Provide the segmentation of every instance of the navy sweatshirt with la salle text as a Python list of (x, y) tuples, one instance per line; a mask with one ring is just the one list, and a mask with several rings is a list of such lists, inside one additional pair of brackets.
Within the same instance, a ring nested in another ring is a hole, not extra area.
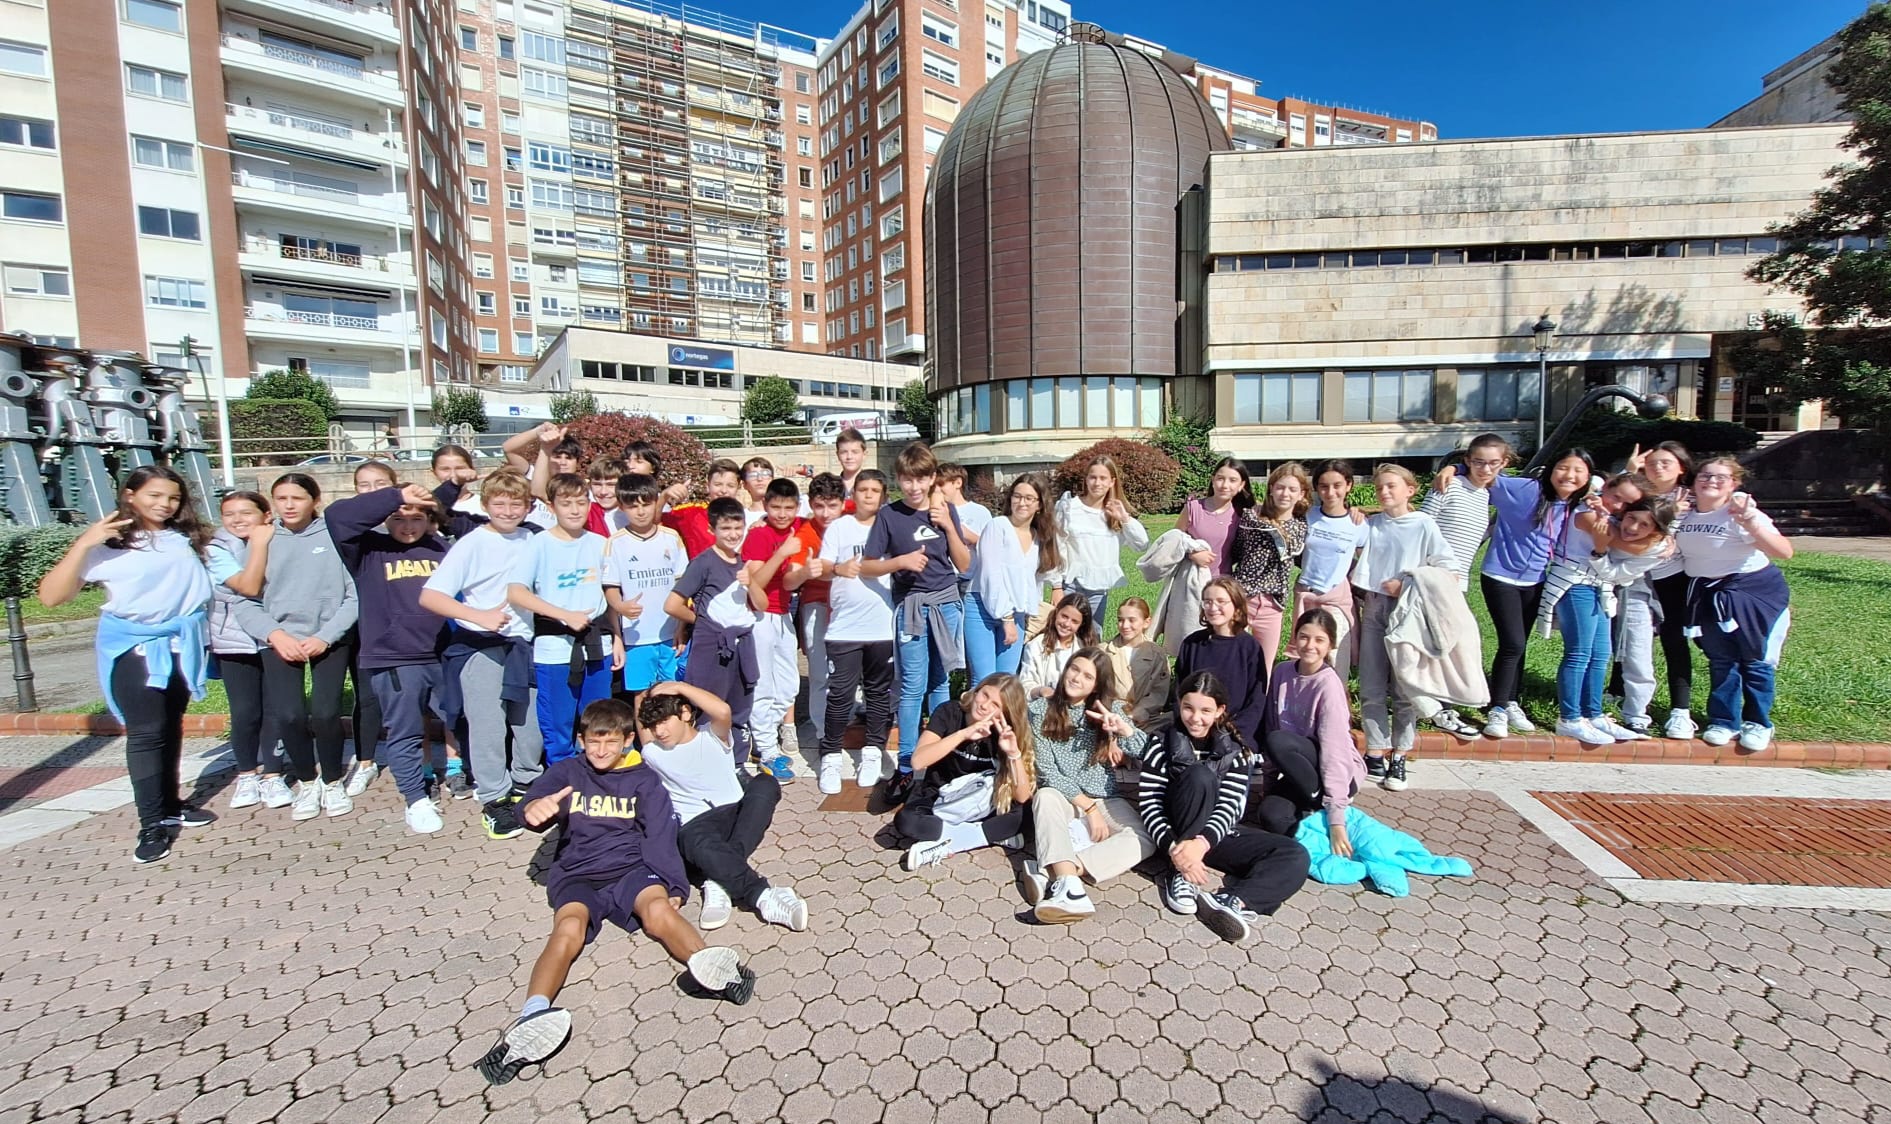
[(379, 527), (404, 504), (400, 488), (386, 488), (336, 501), (325, 510), (325, 517), (336, 547), (355, 582), (360, 606), (359, 632), (360, 666), (369, 670), (439, 662), (448, 637), (447, 619), (419, 607), (420, 592), (447, 550), (446, 543), (431, 531), (412, 544), (403, 544)]

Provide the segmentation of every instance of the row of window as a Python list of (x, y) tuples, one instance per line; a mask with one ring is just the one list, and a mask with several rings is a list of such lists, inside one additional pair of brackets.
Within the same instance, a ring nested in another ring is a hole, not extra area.
[[(583, 360), (578, 367), (581, 378), (653, 384), (663, 382), (673, 385), (719, 389), (735, 389), (735, 376), (728, 372), (669, 367), (661, 379), (657, 367), (624, 363)], [(833, 381), (788, 379), (796, 393), (855, 400), (881, 399), (881, 388)], [(760, 376), (742, 377), (742, 390), (753, 386)], [(887, 397), (890, 401), (893, 391), (887, 390)]]
[[(1435, 371), (1430, 369), (1398, 370), (1345, 371), (1342, 376), (1342, 420), (1347, 423), (1430, 422), (1436, 420), (1434, 404)], [(1317, 371), (1243, 373), (1234, 375), (1233, 423), (1238, 424), (1321, 424), (1324, 420), (1324, 375)], [(1541, 400), (1538, 369), (1527, 367), (1459, 368), (1455, 421), (1503, 422), (1535, 418)]]
[[(1778, 239), (1768, 236), (1657, 241), (1623, 240), (1600, 242), (1487, 245), (1464, 248), (1380, 250), (1225, 255), (1215, 258), (1215, 272), (1246, 272), (1271, 270), (1368, 268), (1501, 263), (1531, 261), (1587, 261), (1656, 258), (1752, 256), (1770, 254), (1779, 248)], [(1837, 240), (1828, 246), (1835, 250), (1868, 249), (1872, 240), (1856, 237)]]
[(937, 415), (940, 437), (1059, 429), (1151, 429), (1162, 425), (1162, 381), (1155, 378), (1093, 376), (1021, 379), (979, 384), (948, 392), (939, 399)]

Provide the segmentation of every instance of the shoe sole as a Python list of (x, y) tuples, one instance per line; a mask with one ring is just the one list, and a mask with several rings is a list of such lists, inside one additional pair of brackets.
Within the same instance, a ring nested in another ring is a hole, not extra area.
[(424, 828), (417, 827), (410, 822), (407, 825), (408, 829), (411, 834), (422, 835), (434, 834), (444, 829), (444, 823), (434, 827)]
[(1022, 878), (1021, 891), (1027, 905), (1035, 909), (1042, 901), (1048, 889), (1027, 875)]
[(497, 832), (488, 824), (485, 828), (485, 833), (490, 840), (501, 841), (515, 838), (524, 833), (523, 827), (505, 833)]
[(1382, 783), (1382, 787), (1389, 791), (1405, 791), (1409, 786), (1409, 781), (1386, 778)]
[(1197, 915), (1208, 929), (1224, 941), (1230, 943), (1239, 943), (1250, 937), (1251, 929), (1247, 922), (1236, 913), (1211, 900), (1200, 902), (1201, 908)]
[(718, 993), (739, 981), (740, 956), (736, 949), (725, 947), (712, 947), (700, 950), (689, 958), (686, 966), (688, 973), (694, 982), (707, 991)]
[(1034, 915), (1039, 922), (1047, 924), (1072, 924), (1094, 915), (1094, 910), (1072, 910), (1041, 902), (1034, 910)]
[(299, 822), (305, 821), (317, 818), (321, 815), (321, 810), (318, 804), (316, 808), (306, 811), (292, 806), (292, 820)]
[(902, 868), (908, 872), (913, 872), (924, 867), (939, 865), (944, 859), (943, 848), (939, 849), (938, 857), (932, 857), (934, 852), (926, 849), (921, 845), (909, 849), (902, 855)]
[(146, 865), (161, 861), (169, 857), (171, 853), (171, 848), (167, 847), (164, 852), (155, 856), (148, 858), (144, 858), (138, 857), (135, 853), (132, 857), (135, 864)]
[(322, 811), (324, 816), (331, 818), (339, 818), (353, 813), (354, 809), (351, 801), (348, 805), (336, 808), (332, 808), (324, 807)]
[(784, 924), (792, 932), (805, 932), (808, 927), (809, 910), (805, 900), (797, 900)]
[(476, 1067), (491, 1085), (499, 1085), (512, 1081), (525, 1066), (542, 1063), (558, 1051), (569, 1037), (572, 1019), (568, 1011), (552, 1008), (517, 1023), (503, 1034), (499, 1043), (478, 1062)]
[(1186, 908), (1182, 908), (1180, 903), (1165, 897), (1163, 903), (1165, 909), (1173, 914), (1180, 916), (1193, 916), (1198, 914), (1200, 908), (1193, 900)]
[(262, 802), (260, 797), (242, 800), (233, 799), (226, 805), (229, 809), (234, 810), (258, 805)]

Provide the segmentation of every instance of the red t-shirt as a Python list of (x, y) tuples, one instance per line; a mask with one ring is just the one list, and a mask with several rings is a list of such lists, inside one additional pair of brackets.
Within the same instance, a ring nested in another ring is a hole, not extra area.
[(692, 559), (715, 544), (715, 537), (707, 518), (707, 504), (693, 503), (663, 512), (660, 519), (662, 525), (677, 532), (682, 540), (688, 557)]
[(606, 510), (594, 500), (590, 505), (587, 514), (586, 527), (587, 531), (598, 534), (608, 540), (615, 530), (610, 526)]
[[(784, 542), (797, 536), (797, 532), (803, 521), (798, 519), (789, 529), (777, 530), (764, 519), (750, 528), (744, 541), (740, 558), (744, 562), (766, 563)], [(781, 614), (788, 613), (790, 594), (783, 586), (786, 571), (792, 563), (792, 555), (789, 561), (784, 562), (774, 577), (766, 586), (767, 612)]]
[[(795, 532), (804, 545), (790, 560), (793, 565), (804, 565), (819, 554), (823, 533), (822, 529), (817, 527), (812, 519), (801, 520)], [(802, 604), (826, 603), (829, 599), (830, 580), (826, 579), (811, 580), (801, 586), (799, 591)]]

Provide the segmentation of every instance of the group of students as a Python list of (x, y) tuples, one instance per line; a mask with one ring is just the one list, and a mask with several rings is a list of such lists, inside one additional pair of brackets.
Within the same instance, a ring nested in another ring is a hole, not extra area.
[[(1293, 834), (1317, 812), (1335, 854), (1350, 855), (1345, 813), (1364, 782), (1404, 789), (1419, 712), (1393, 681), (1385, 633), (1400, 595), (1434, 566), (1467, 583), (1471, 561), (1488, 536), (1480, 583), (1499, 635), (1484, 734), (1530, 729), (1515, 699), (1523, 648), (1539, 612), (1564, 632), (1558, 731), (1596, 743), (1648, 730), (1654, 640), (1668, 653), (1671, 737), (1690, 733), (1688, 638), (1706, 650), (1713, 680), (1705, 740), (1762, 749), (1771, 735), (1772, 678), (1790, 616), (1776, 559), (1792, 550), (1739, 485), (1740, 466), (1664, 444), (1604, 483), (1580, 449), (1557, 458), (1539, 480), (1501, 475), (1512, 454), (1500, 437), (1481, 436), (1422, 504), (1409, 470), (1380, 464), (1371, 477), (1381, 510), (1368, 519), (1347, 504), (1355, 474), (1345, 462), (1275, 468), (1256, 499), (1244, 464), (1224, 459), (1178, 522), (1204, 575), (1198, 623), (1170, 657), (1153, 641), (1150, 605), (1125, 599), (1110, 643), (1097, 635), (1108, 595), (1124, 583), (1120, 551), (1149, 543), (1107, 456), (1088, 466), (1079, 490), (1055, 499), (1042, 475), (1013, 480), (994, 513), (963, 498), (964, 473), (917, 443), (898, 454), (893, 481), (864, 465), (865, 441), (848, 430), (836, 446), (842, 472), (813, 476), (805, 494), (762, 459), (712, 464), (701, 503), (659, 483), (660, 457), (644, 443), (591, 464), (556, 426), (508, 441), (507, 466), (480, 478), (467, 451), (447, 445), (433, 455), (434, 489), (401, 484), (389, 464), (361, 465), (354, 495), (323, 507), (315, 480), (286, 472), (267, 495), (231, 492), (213, 535), (170, 468), (140, 468), (125, 480), (118, 512), (86, 529), (39, 589), (48, 604), (104, 584), (97, 657), (108, 704), (125, 723), (142, 863), (168, 855), (173, 831), (215, 819), (179, 798), (182, 712), (213, 672), (226, 682), (238, 774), (229, 806), (290, 807), (292, 819), (345, 815), (385, 765), (416, 833), (441, 830), (443, 797), (477, 797), (493, 839), (564, 825), (547, 884), (555, 921), (519, 1017), (480, 1065), (490, 1080), (505, 1081), (564, 1041), (570, 1016), (551, 1005), (570, 965), (606, 921), (656, 937), (699, 993), (745, 1003), (755, 979), (733, 951), (703, 942), (740, 905), (767, 922), (805, 930), (809, 904), (751, 866), (793, 769), (799, 653), (805, 653), (822, 792), (881, 785), (907, 870), (993, 844), (1027, 852), (1022, 883), (1040, 922), (1075, 923), (1095, 911), (1085, 888), (1156, 858), (1160, 901), (1236, 942), (1303, 885), (1310, 859)], [(1623, 717), (1602, 713), (1606, 668), (1621, 651)], [(355, 681), (355, 764), (344, 761), (342, 683)], [(1352, 743), (1347, 674), (1356, 662), (1366, 754)], [(1453, 710), (1434, 706), (1422, 718), (1463, 738), (1478, 732)], [(848, 763), (841, 738), (860, 716), (865, 747)], [(694, 885), (704, 896), (695, 926), (678, 912)], [(450, 746), (428, 746), (429, 715), (448, 729)]]

